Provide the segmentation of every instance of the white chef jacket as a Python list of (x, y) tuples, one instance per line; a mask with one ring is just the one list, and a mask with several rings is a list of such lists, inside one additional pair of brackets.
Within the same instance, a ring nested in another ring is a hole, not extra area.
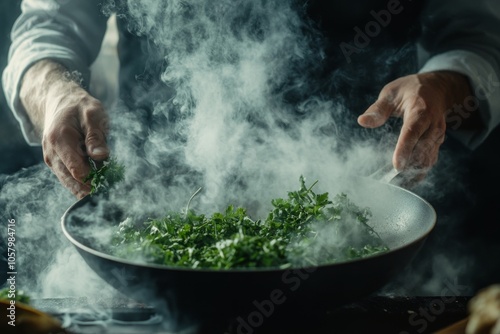
[[(427, 5), (422, 16), (423, 34), (420, 43), (423, 61), (419, 72), (446, 70), (456, 71), (467, 76), (478, 99), (484, 128), (477, 132), (454, 131), (454, 135), (468, 147), (474, 149), (479, 145), (500, 122), (500, 0), (430, 0)], [(3, 74), (3, 86), (7, 101), (16, 118), (20, 122), (24, 137), (30, 145), (39, 145), (40, 141), (19, 99), (20, 84), (24, 73), (34, 63), (43, 59), (52, 59), (62, 64), (71, 71), (79, 72), (85, 82), (89, 82), (89, 67), (97, 57), (106, 28), (107, 17), (103, 15), (100, 6), (101, 0), (23, 0), (22, 5), (22, 13), (14, 25), (12, 33), (12, 43), (9, 54), (9, 62)]]

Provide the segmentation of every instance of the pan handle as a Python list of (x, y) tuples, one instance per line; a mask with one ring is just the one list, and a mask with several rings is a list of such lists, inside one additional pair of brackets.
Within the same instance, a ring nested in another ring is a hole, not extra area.
[(392, 164), (388, 164), (373, 172), (370, 177), (381, 182), (390, 184), (400, 186), (404, 185), (404, 177), (401, 171), (394, 168)]

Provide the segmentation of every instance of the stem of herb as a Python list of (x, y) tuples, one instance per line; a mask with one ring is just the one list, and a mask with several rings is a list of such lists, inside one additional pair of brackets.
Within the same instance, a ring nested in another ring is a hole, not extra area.
[(187, 214), (188, 216), (189, 209), (191, 202), (196, 195), (202, 190), (202, 187), (201, 187), (197, 189), (190, 198), (187, 204), (185, 212), (185, 216), (187, 219)]

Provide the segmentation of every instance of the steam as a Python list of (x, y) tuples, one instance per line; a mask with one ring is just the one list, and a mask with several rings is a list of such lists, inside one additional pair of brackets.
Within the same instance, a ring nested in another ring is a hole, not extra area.
[[(223, 208), (229, 203), (248, 207), (252, 215), (259, 216), (269, 208), (262, 204), (295, 188), (300, 174), (309, 181), (319, 180), (323, 190), (333, 194), (351, 187), (344, 182), (346, 174), (364, 176), (390, 161), (396, 138), (391, 129), (392, 123), (376, 131), (360, 129), (355, 123), (355, 113), (364, 111), (350, 109), (349, 100), (361, 99), (344, 87), (386, 84), (378, 74), (390, 71), (412, 51), (407, 46), (395, 53), (388, 52), (377, 55), (374, 69), (361, 66), (348, 69), (335, 69), (325, 76), (330, 61), (325, 40), (308, 19), (298, 1), (219, 1), (212, 3), (201, 1), (169, 1), (163, 4), (153, 0), (128, 1), (126, 11), (110, 2), (103, 10), (118, 10), (118, 16), (126, 20), (129, 30), (144, 37), (158, 50), (158, 56), (152, 58), (163, 62), (162, 70), (152, 74), (160, 84), (148, 85), (159, 92), (147, 92), (148, 96), (162, 96), (152, 102), (152, 127), (144, 127), (141, 113), (124, 107), (112, 110), (114, 132), (114, 152), (127, 164), (130, 199), (126, 201), (128, 209), (139, 214), (145, 210), (156, 212), (183, 208), (191, 194), (201, 185), (203, 192), (191, 204), (196, 210), (209, 213)], [(444, 189), (457, 189), (445, 178), (431, 173), (416, 191), (430, 199), (440, 199), (446, 195), (434, 185), (444, 183)], [(465, 267), (440, 266), (442, 270), (433, 274), (433, 282), (419, 291), (436, 291), (446, 277), (456, 277)], [(410, 290), (418, 290), (418, 279), (413, 278), (402, 285)], [(445, 161), (444, 173), (449, 173), (453, 164), (445, 153), (441, 159)], [(140, 158), (135, 150), (137, 137), (142, 142)], [(122, 201), (119, 196), (112, 195), (114, 203)], [(145, 64), (145, 72), (151, 68), (150, 64)]]
[[(181, 210), (197, 187), (204, 188), (191, 206), (201, 212), (214, 212), (230, 204), (248, 207), (256, 216), (268, 210), (263, 204), (276, 197), (283, 197), (286, 190), (296, 190), (300, 174), (310, 182), (319, 180), (323, 190), (334, 194), (350, 186), (343, 181), (346, 174), (364, 176), (389, 161), (395, 138), (386, 127), (371, 138), (365, 130), (350, 128), (356, 117), (345, 105), (345, 100), (335, 90), (339, 82), (347, 79), (357, 82), (347, 72), (335, 71), (325, 79), (317, 75), (327, 67), (324, 41), (321, 35), (307, 19), (303, 8), (293, 1), (252, 1), (232, 0), (204, 1), (180, 1), (135, 0), (127, 1), (128, 11), (111, 1), (103, 5), (103, 12), (117, 11), (118, 18), (126, 22), (130, 31), (146, 38), (156, 52), (144, 66), (144, 73), (155, 69), (153, 62), (160, 60), (162, 71), (153, 72), (153, 84), (144, 86), (140, 77), (132, 93), (137, 100), (147, 96), (151, 110), (118, 102), (110, 109), (112, 154), (126, 166), (126, 183), (110, 195), (110, 202), (127, 209), (130, 216), (158, 216), (169, 210)], [(41, 296), (111, 296), (116, 293), (93, 273), (61, 234), (59, 222), (61, 215), (75, 201), (45, 166), (38, 165), (8, 178), (1, 189), (0, 202), (4, 213), (19, 222), (20, 267), (27, 272), (21, 286)], [(392, 66), (390, 57), (382, 56), (381, 66)], [(432, 178), (423, 186), (427, 192), (434, 182)]]
[[(147, 37), (160, 55), (152, 58), (163, 60), (165, 71), (152, 74), (163, 84), (152, 86), (160, 92), (147, 94), (163, 97), (152, 102), (152, 126), (145, 128), (137, 109), (127, 112), (120, 108), (113, 110), (115, 154), (125, 161), (132, 181), (141, 193), (145, 189), (154, 189), (156, 199), (164, 198), (174, 206), (179, 198), (184, 201), (201, 185), (204, 190), (197, 203), (203, 208), (219, 209), (232, 200), (244, 205), (261, 198), (263, 203), (274, 196), (283, 194), (283, 189), (295, 189), (300, 174), (309, 179), (331, 180), (349, 171), (363, 175), (378, 165), (385, 156), (374, 152), (372, 143), (362, 142), (348, 147), (341, 137), (350, 132), (354, 143), (356, 134), (345, 127), (346, 118), (355, 119), (354, 115), (347, 116), (347, 112), (334, 92), (321, 89), (326, 84), (315, 77), (318, 70), (326, 65), (325, 52), (319, 33), (313, 29), (305, 16), (304, 9), (294, 2), (270, 1), (219, 1), (215, 4), (201, 1), (170, 1), (165, 3), (143, 0), (128, 3), (129, 12), (123, 12), (118, 7), (119, 17), (124, 16), (131, 32)], [(138, 137), (144, 151), (142, 159), (133, 160), (135, 143)], [(163, 193), (157, 184), (164, 184), (168, 193)], [(114, 9), (112, 3), (104, 7), (105, 12)], [(351, 157), (361, 157), (362, 163), (351, 161)], [(147, 63), (144, 70), (151, 69)], [(142, 177), (135, 179), (134, 174)]]
[[(37, 165), (23, 170), (12, 176), (6, 176), (0, 194), (0, 209), (4, 222), (8, 219), (16, 219), (16, 240), (15, 247), (16, 251), (17, 287), (27, 292), (32, 298), (49, 297), (65, 297), (86, 296), (90, 298), (102, 295), (117, 295), (114, 291), (100, 280), (96, 274), (92, 272), (73, 248), (68, 248), (67, 240), (62, 235), (60, 225), (61, 214), (74, 202), (73, 196), (66, 190), (62, 191), (59, 181), (44, 165)], [(1, 236), (6, 239), (6, 232), (2, 231)]]

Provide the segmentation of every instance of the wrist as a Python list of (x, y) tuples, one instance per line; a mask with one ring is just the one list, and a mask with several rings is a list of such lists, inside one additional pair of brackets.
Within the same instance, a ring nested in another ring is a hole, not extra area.
[(51, 118), (51, 113), (55, 112), (61, 104), (62, 100), (69, 96), (73, 96), (79, 90), (84, 91), (80, 86), (79, 78), (74, 75), (69, 73), (65, 67), (56, 62), (49, 60), (41, 60), (29, 68), (24, 75), (22, 81), (19, 95), (20, 100), (34, 127), (38, 135), (42, 135), (47, 119)]

